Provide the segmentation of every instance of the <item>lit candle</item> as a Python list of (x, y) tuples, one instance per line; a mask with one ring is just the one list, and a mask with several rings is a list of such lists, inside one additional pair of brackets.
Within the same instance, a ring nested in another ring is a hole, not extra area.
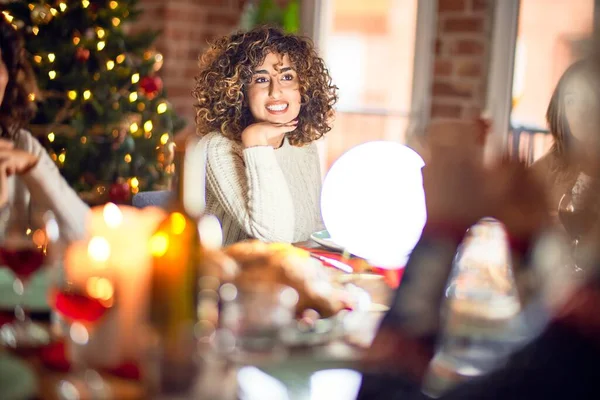
[(148, 299), (148, 291), (151, 266), (151, 259), (147, 249), (148, 240), (165, 214), (161, 209), (151, 207), (141, 210), (127, 206), (118, 206), (111, 203), (92, 209), (88, 223), (88, 239), (70, 244), (65, 255), (65, 267), (68, 278), (77, 286), (85, 287), (91, 277), (105, 277), (111, 280), (114, 288), (114, 310), (110, 311), (98, 325), (84, 356), (93, 364), (99, 366), (114, 366), (125, 360), (137, 360), (140, 354), (140, 330), (146, 318)]

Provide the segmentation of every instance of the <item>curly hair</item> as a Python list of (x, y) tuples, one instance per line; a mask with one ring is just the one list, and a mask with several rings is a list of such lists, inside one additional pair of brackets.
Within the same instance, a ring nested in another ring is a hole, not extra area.
[(33, 117), (36, 111), (35, 103), (29, 99), (31, 94), (39, 96), (38, 90), (32, 69), (26, 58), (23, 37), (11, 25), (4, 16), (0, 16), (0, 53), (8, 74), (8, 80), (3, 99), (0, 105), (0, 127), (2, 131), (0, 136), (6, 138), (14, 140), (20, 129), (24, 127)]
[(301, 146), (318, 139), (331, 130), (331, 124), (334, 114), (333, 107), (337, 100), (337, 88), (333, 83), (323, 60), (319, 57), (312, 41), (306, 38), (286, 33), (274, 27), (259, 27), (247, 32), (241, 32), (215, 40), (200, 59), (200, 72), (195, 79), (195, 86), (192, 93), (196, 100), (195, 106), (197, 131), (201, 136), (213, 131), (219, 131), (229, 139), (240, 141), (243, 130), (253, 122), (247, 98), (247, 89), (256, 67), (262, 65), (268, 53), (276, 53), (288, 56), (297, 73), (300, 85), (301, 105), (297, 128), (287, 135), (290, 145)]

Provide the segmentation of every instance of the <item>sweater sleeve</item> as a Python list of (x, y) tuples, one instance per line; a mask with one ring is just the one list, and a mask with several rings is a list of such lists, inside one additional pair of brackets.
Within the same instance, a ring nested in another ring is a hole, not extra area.
[(86, 220), (89, 208), (79, 197), (63, 178), (55, 164), (40, 143), (29, 132), (21, 131), (18, 146), (22, 149), (39, 157), (38, 163), (29, 171), (21, 176), (30, 194), (31, 207), (52, 211), (58, 220), (62, 236), (68, 240), (76, 239), (84, 235)]
[(284, 242), (289, 243), (293, 242), (295, 224), (293, 203), (286, 179), (276, 159), (274, 149), (267, 146), (253, 147), (238, 151), (228, 143), (229, 139), (216, 136), (208, 142), (207, 155), (207, 185), (227, 213), (232, 216), (249, 236), (267, 242)]

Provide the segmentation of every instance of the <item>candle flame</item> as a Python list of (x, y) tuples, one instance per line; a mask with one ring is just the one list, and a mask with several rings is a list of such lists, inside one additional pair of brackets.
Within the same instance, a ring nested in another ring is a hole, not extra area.
[(107, 203), (103, 210), (103, 215), (105, 223), (111, 228), (117, 228), (122, 223), (123, 219), (123, 215), (121, 211), (117, 205), (113, 203)]
[(107, 261), (110, 256), (111, 251), (109, 242), (103, 237), (95, 236), (90, 239), (88, 246), (88, 254), (93, 261), (99, 262), (103, 262)]

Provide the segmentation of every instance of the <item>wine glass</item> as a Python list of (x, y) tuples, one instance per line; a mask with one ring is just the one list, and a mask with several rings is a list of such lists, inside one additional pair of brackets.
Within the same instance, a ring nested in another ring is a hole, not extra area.
[(5, 266), (12, 270), (15, 276), (13, 283), (13, 288), (18, 297), (15, 308), (15, 321), (9, 324), (5, 324), (0, 331), (1, 342), (6, 346), (19, 350), (36, 348), (48, 344), (50, 337), (48, 331), (38, 324), (32, 322), (28, 315), (24, 301), (24, 294), (30, 279), (36, 272), (49, 263), (49, 257), (50, 247), (58, 242), (58, 225), (54, 216), (51, 212), (36, 211), (32, 209), (25, 213), (12, 209), (6, 222), (2, 228), (0, 243), (0, 259)]
[(596, 221), (596, 213), (592, 208), (588, 207), (586, 202), (574, 195), (573, 190), (568, 190), (562, 197), (559, 203), (558, 210), (558, 217), (565, 229), (571, 240), (572, 260), (572, 268), (574, 272), (579, 273), (584, 272), (577, 264), (577, 251), (581, 238), (590, 231)]
[(98, 399), (110, 399), (110, 390), (98, 372), (88, 366), (84, 350), (90, 342), (95, 328), (100, 320), (113, 308), (115, 296), (113, 283), (100, 272), (77, 282), (70, 280), (66, 270), (64, 279), (56, 281), (52, 296), (53, 308), (68, 325), (67, 336), (73, 346), (70, 354), (71, 372), (69, 376), (59, 382), (57, 389), (59, 399), (83, 398)]

